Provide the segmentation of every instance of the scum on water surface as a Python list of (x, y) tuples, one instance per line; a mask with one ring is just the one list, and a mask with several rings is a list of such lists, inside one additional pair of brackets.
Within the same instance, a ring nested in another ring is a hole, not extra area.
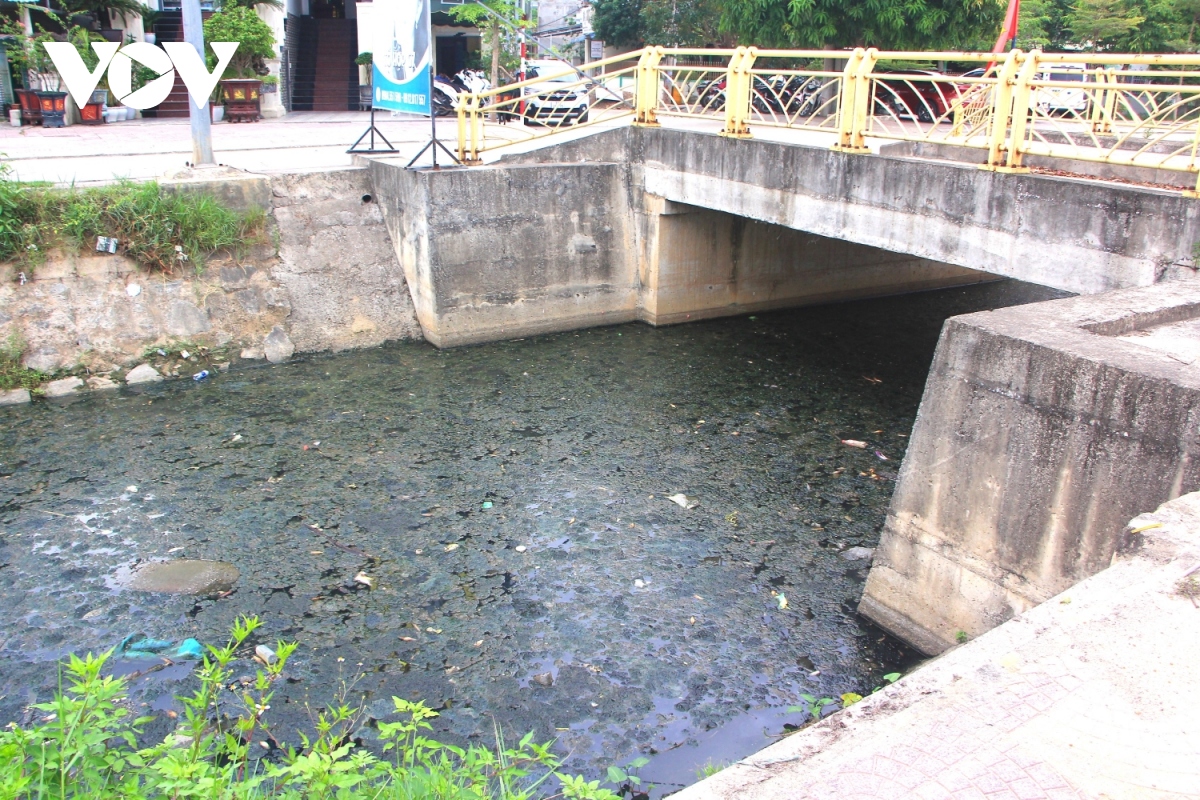
[[(258, 614), (265, 622), (260, 641), (295, 640), (301, 643), (269, 713), (284, 739), (310, 724), (306, 707), (330, 703), (346, 686), (368, 709), (360, 737), (371, 744), (371, 718), (387, 715), (392, 694), (442, 708), (436, 735), (454, 740), (492, 737), (493, 719), (507, 731), (556, 738), (572, 769), (593, 774), (636, 755), (663, 753), (642, 773), (659, 782), (685, 783), (705, 761), (732, 761), (768, 743), (801, 693), (826, 696), (865, 691), (913, 656), (854, 614), (869, 564), (840, 558), (841, 550), (876, 544), (941, 324), (947, 316), (1058, 296), (1036, 286), (1003, 283), (662, 328), (633, 324), (446, 351), (415, 342), (223, 373), (201, 384), (183, 381), (6, 411), (0, 425), (1, 721), (26, 718), (28, 703), (47, 699), (58, 682), (50, 663), (72, 652), (108, 650), (130, 634), (215, 642), (238, 614)], [(241, 574), (232, 592), (206, 597), (133, 591), (116, 578), (144, 561), (183, 558), (231, 562)], [(137, 698), (160, 716), (159, 733), (185, 678), (174, 668), (143, 684)], [(698, 503), (689, 509), (667, 499), (676, 493)], [(867, 448), (845, 447), (840, 439), (864, 440)], [(713, 745), (713, 730), (732, 732)]]

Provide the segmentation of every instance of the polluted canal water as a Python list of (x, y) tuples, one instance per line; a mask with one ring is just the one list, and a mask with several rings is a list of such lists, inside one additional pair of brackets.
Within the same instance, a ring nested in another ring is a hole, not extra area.
[[(269, 710), (277, 736), (291, 742), (311, 724), (307, 709), (345, 700), (365, 707), (359, 738), (371, 747), (374, 719), (389, 719), (393, 694), (438, 708), (434, 735), (449, 741), (492, 741), (494, 721), (513, 737), (531, 730), (591, 779), (642, 754), (654, 757), (641, 773), (664, 791), (695, 780), (698, 766), (743, 758), (804, 719), (786, 710), (807, 693), (819, 698), (869, 692), (886, 673), (912, 666), (914, 655), (854, 614), (907, 441), (942, 322), (947, 316), (1057, 296), (1035, 286), (1002, 283), (660, 328), (632, 324), (445, 351), (415, 342), (270, 366), (245, 363), (202, 382), (181, 381), (4, 411), (0, 426), (0, 568), (3, 578), (0, 720), (28, 720), (27, 704), (48, 700), (59, 680), (50, 664), (71, 652), (105, 652), (129, 636), (221, 642), (238, 615), (257, 614), (265, 623), (246, 651), (283, 639), (299, 642)], [(134, 688), (134, 699), (159, 718), (149, 733), (165, 734), (173, 695), (188, 691), (187, 669), (173, 668)], [(183, 559), (226, 563), (179, 568), (160, 565)]]

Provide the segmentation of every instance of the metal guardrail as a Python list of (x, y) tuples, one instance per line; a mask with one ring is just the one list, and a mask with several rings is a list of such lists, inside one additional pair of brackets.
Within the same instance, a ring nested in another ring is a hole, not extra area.
[[(634, 125), (653, 126), (670, 117), (719, 122), (721, 135), (748, 138), (754, 125), (819, 133), (836, 150), (868, 153), (868, 140), (903, 141), (952, 145), (983, 150), (983, 169), (1024, 172), (1026, 155), (1167, 170), (1197, 175), (1198, 183), (1188, 196), (1200, 193), (1200, 54), (1070, 54), (1012, 51), (1007, 53), (839, 51), (668, 48), (652, 47), (563, 71), (465, 97), (459, 109), (459, 156), (466, 164), (480, 163), (481, 153), (578, 127), (631, 118)], [(947, 75), (911, 66), (942, 61), (978, 65), (964, 75)], [(573, 97), (582, 113), (546, 114), (544, 106), (555, 97)], [(622, 88), (634, 77), (634, 90)]]

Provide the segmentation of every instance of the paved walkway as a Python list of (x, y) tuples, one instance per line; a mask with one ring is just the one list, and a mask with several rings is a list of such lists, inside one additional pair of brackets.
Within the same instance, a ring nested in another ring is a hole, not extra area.
[[(182, 169), (191, 158), (190, 126), (187, 119), (148, 119), (94, 126), (75, 125), (58, 129), (0, 127), (0, 154), (21, 180), (82, 184), (108, 182), (122, 178), (146, 180)], [(290, 172), (351, 166), (353, 157), (345, 152), (369, 126), (368, 112), (295, 112), (284, 117), (251, 124), (214, 123), (213, 128), (214, 151), (217, 162), (253, 173)], [(630, 124), (628, 115), (580, 128), (569, 127), (557, 132), (538, 126), (488, 124), (485, 129), (491, 146), (508, 140), (517, 143), (483, 154), (488, 163), (500, 157)], [(429, 140), (429, 118), (394, 118), (387, 112), (376, 112), (376, 125), (400, 152), (397, 158), (410, 159)], [(755, 133), (759, 138), (828, 146), (833, 135), (763, 127)], [(721, 121), (698, 119), (664, 119), (664, 125), (718, 133)], [(452, 152), (456, 148), (458, 128), (456, 117), (437, 120), (438, 136)]]
[(970, 643), (957, 648), (864, 701), (790, 737), (673, 796), (673, 800), (789, 799), (870, 800), (938, 799), (1019, 800), (1094, 798), (1200, 798), (1200, 608), (1179, 589), (1189, 570), (1200, 588), (1200, 493), (1193, 492), (1133, 521), (1132, 528), (1147, 527), (1144, 546), (1108, 569)]
[[(74, 125), (56, 130), (37, 127), (0, 127), (0, 152), (21, 180), (43, 180), (58, 183), (86, 183), (111, 181), (117, 178), (149, 179), (183, 168), (191, 158), (191, 137), (188, 119), (147, 119), (95, 126)], [(296, 171), (349, 166), (353, 157), (345, 152), (369, 126), (368, 112), (303, 112), (252, 124), (213, 124), (214, 153), (218, 162), (252, 172)], [(387, 112), (376, 112), (377, 126), (403, 154), (413, 155), (430, 136), (428, 118), (393, 119)], [(438, 120), (439, 135), (453, 150), (457, 135), (456, 119)]]

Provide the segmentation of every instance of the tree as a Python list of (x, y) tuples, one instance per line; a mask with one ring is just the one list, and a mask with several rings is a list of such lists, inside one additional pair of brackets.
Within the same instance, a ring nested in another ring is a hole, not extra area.
[(508, 0), (476, 0), (476, 2), (454, 6), (449, 9), (450, 15), (457, 21), (470, 23), (480, 28), (489, 45), (491, 64), (490, 77), (493, 88), (500, 85), (499, 77), (502, 29), (518, 30), (529, 23), (520, 19), (518, 6)]
[[(275, 57), (275, 41), (273, 31), (257, 14), (254, 10), (246, 7), (229, 6), (214, 14), (203, 23), (204, 42), (238, 42), (239, 46), (229, 64), (228, 71), (237, 77), (244, 78), (268, 74), (265, 60)], [(210, 50), (208, 56), (210, 69), (216, 62), (215, 56)]]
[(1073, 0), (1023, 0), (1019, 16), (1017, 46), (1024, 51), (1036, 49), (1048, 51), (1060, 51), (1066, 49), (1071, 40), (1067, 20), (1071, 12)]
[(595, 14), (593, 23), (596, 37), (611, 46), (633, 49), (643, 45), (640, 16), (643, 0), (595, 0), (593, 6)]
[(882, 49), (990, 49), (999, 31), (1007, 4), (998, 0), (867, 0), (861, 3), (842, 0), (730, 0), (722, 4), (721, 29), (735, 35), (739, 43), (764, 47), (836, 48), (870, 45)]
[(721, 3), (717, 0), (597, 0), (594, 4), (596, 37), (613, 46), (634, 48), (644, 45), (686, 46), (709, 46), (719, 43), (723, 37), (720, 29)]

